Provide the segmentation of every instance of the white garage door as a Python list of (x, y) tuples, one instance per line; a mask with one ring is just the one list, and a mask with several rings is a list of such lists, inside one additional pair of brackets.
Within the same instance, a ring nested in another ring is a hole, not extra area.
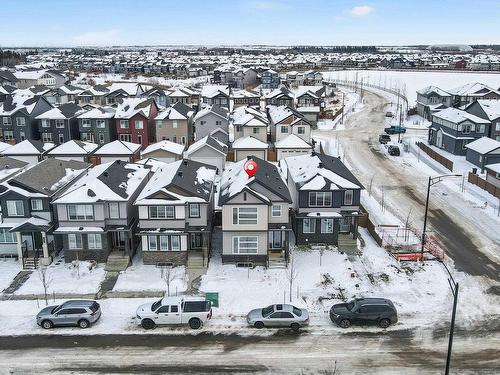
[(101, 158), (101, 164), (112, 162), (118, 160), (124, 161), (127, 162), (129, 161), (129, 157), (120, 157), (108, 156), (104, 156), (102, 157)]
[(211, 165), (216, 167), (220, 170), (218, 171), (222, 171), (224, 167), (224, 160), (222, 157), (218, 158), (214, 157), (208, 157), (204, 158), (192, 158), (192, 160), (202, 163)]

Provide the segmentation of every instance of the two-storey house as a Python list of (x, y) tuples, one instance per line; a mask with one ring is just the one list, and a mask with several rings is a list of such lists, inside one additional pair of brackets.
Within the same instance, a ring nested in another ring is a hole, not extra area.
[(290, 90), (285, 87), (281, 87), (272, 91), (265, 95), (265, 102), (266, 106), (272, 105), (275, 106), (282, 106), (295, 107), (295, 99), (293, 94)]
[(466, 107), (465, 111), (472, 114), (491, 122), (490, 128), (489, 137), (498, 141), (500, 141), (500, 100), (484, 99), (480, 99), (473, 102)]
[(233, 90), (232, 93), (233, 108), (234, 110), (240, 107), (252, 106), (253, 107), (260, 107), (260, 95), (254, 91), (248, 90)]
[(281, 80), (280, 81), (279, 73), (271, 69), (268, 69), (260, 73), (260, 77), (261, 85), (263, 89), (269, 89), (273, 90), (278, 88), (280, 84)]
[(109, 143), (117, 139), (117, 135), (114, 117), (115, 115), (115, 109), (111, 107), (98, 107), (96, 108), (89, 109), (77, 116), (78, 124), (79, 139), (83, 141), (95, 143), (102, 145)]
[(340, 238), (342, 247), (351, 248), (356, 248), (356, 244), (358, 221), (358, 215), (360, 207), (360, 196), (363, 186), (342, 162), (338, 158), (323, 154), (309, 153), (311, 154), (289, 157), (280, 161), (280, 167), (286, 178), (287, 185), (290, 191), (293, 203), (294, 229), (297, 245), (311, 245), (316, 244), (337, 245)]
[(229, 112), (224, 108), (218, 105), (211, 105), (204, 108), (197, 112), (193, 119), (193, 126), (194, 140), (196, 141), (206, 136), (211, 135), (218, 130), (221, 129), (224, 133), (219, 133), (217, 138), (224, 143), (228, 143), (229, 139), (221, 139), (225, 133), (228, 134), (229, 128)]
[(159, 167), (139, 195), (135, 203), (139, 210), (139, 234), (141, 238), (143, 260), (145, 264), (166, 264), (196, 266), (207, 266), (210, 244), (212, 221), (215, 167), (190, 160), (184, 159)]
[(469, 83), (453, 89), (447, 91), (453, 96), (453, 107), (463, 107), (477, 100), (482, 99), (491, 99), (500, 100), (500, 92), (482, 83), (475, 82), (473, 83)]
[(77, 116), (81, 114), (84, 110), (76, 104), (72, 103), (66, 103), (58, 107), (52, 108), (36, 117), (38, 121), (38, 132), (43, 143), (44, 142), (50, 142), (58, 144), (64, 143), (70, 140), (79, 138), (78, 123)]
[(282, 106), (276, 107), (271, 105), (268, 109), (268, 115), (270, 122), (270, 126), (271, 140), (274, 142), (278, 142), (293, 134), (300, 138), (307, 143), (311, 142), (311, 123), (306, 119), (302, 113), (288, 106)]
[(214, 105), (225, 108), (228, 110), (230, 109), (230, 102), (231, 90), (229, 86), (221, 85), (207, 85), (202, 87), (201, 94), (201, 98), (202, 106), (214, 106)]
[(158, 107), (153, 99), (135, 98), (126, 98), (116, 107), (115, 118), (116, 128), (118, 139), (122, 141), (141, 144), (143, 148), (147, 147), (150, 143), (154, 143), (156, 139), (155, 128), (155, 118), (158, 112)]
[(432, 124), (429, 130), (429, 144), (434, 145), (456, 155), (466, 155), (466, 145), (471, 142), (484, 136), (488, 136), (490, 131), (490, 121), (481, 118), (465, 111), (451, 107), (435, 113), (432, 117)]
[(417, 91), (417, 113), (422, 117), (428, 120), (431, 120), (433, 114), (441, 110), (452, 106), (453, 102), (453, 96), (449, 93), (435, 86), (429, 86)]
[(258, 166), (257, 172), (251, 177), (244, 171), (244, 165), (248, 160), (242, 160), (226, 167), (221, 177), (219, 204), (222, 208), (222, 234), (223, 238), (222, 251), (222, 263), (268, 265), (278, 263), (286, 263), (288, 259), (291, 228), (289, 209), (292, 202), (290, 194), (276, 166), (264, 160), (253, 157)]
[(54, 255), (60, 250), (62, 245), (54, 235), (54, 228), (57, 222), (57, 217), (54, 213), (51, 203), (52, 199), (70, 183), (85, 171), (90, 165), (86, 163), (53, 159), (47, 159), (31, 167), (26, 168), (20, 173), (0, 184), (0, 200), (2, 220), (0, 227), (0, 252), (4, 255), (17, 255), (25, 268), (37, 267), (39, 262), (45, 265), (50, 263)]
[(132, 258), (139, 243), (135, 234), (138, 220), (137, 209), (133, 204), (139, 193), (147, 182), (150, 169), (142, 165), (117, 161), (96, 166), (90, 169), (61, 193), (56, 196), (52, 203), (57, 214), (58, 222), (55, 233), (61, 240), (65, 261), (70, 262), (76, 259), (85, 260), (95, 260), (99, 262), (106, 262), (110, 253), (115, 252), (126, 259)]
[(159, 142), (164, 140), (185, 145), (192, 139), (192, 126), (194, 110), (187, 105), (181, 102), (177, 102), (172, 106), (167, 108), (163, 111), (158, 113), (155, 119), (155, 125), (156, 138)]

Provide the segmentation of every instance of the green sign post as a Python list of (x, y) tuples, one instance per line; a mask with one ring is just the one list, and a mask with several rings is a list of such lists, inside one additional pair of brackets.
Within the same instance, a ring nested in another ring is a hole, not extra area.
[(219, 307), (219, 293), (217, 292), (208, 292), (206, 293), (205, 294), (205, 298), (210, 301), (211, 301), (213, 307)]

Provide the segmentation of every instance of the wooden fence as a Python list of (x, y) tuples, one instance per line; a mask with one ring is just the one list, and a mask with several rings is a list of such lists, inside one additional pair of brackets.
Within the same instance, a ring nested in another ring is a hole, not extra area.
[(428, 146), (421, 142), (416, 142), (417, 146), (433, 159), (435, 160), (446, 168), (451, 171), (453, 171), (453, 162), (450, 160), (444, 157), (440, 154)]
[(500, 198), (500, 187), (498, 187), (489, 182), (475, 174), (471, 172), (469, 172), (468, 177), (468, 182), (473, 184), (488, 192), (498, 198)]

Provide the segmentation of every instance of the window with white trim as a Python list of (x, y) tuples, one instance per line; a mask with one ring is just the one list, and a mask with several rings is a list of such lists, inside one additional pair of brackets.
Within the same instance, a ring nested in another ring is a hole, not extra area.
[(315, 233), (316, 231), (316, 219), (308, 218), (304, 218), (303, 221), (303, 233)]
[(305, 134), (305, 127), (298, 127), (297, 130), (297, 134)]
[(16, 243), (17, 241), (15, 234), (11, 232), (9, 232), (9, 228), (0, 228), (0, 243)]
[(82, 119), (82, 127), (85, 128), (90, 128), (91, 126), (91, 120), (89, 119)]
[(91, 249), (102, 249), (102, 239), (100, 234), (88, 234), (88, 248)]
[(160, 251), (168, 251), (168, 241), (169, 237), (167, 236), (160, 236), (160, 248), (159, 246)]
[(7, 206), (8, 216), (24, 216), (24, 202), (19, 200), (17, 201), (8, 201), (6, 202)]
[(69, 249), (82, 249), (82, 235), (78, 233), (79, 234), (68, 234), (68, 241)]
[(14, 135), (12, 130), (4, 130), (3, 133), (4, 141), (14, 140)]
[(19, 126), (25, 126), (26, 124), (25, 118), (23, 117), (16, 117), (16, 125)]
[(233, 236), (233, 254), (258, 254), (258, 236)]
[(157, 251), (157, 236), (148, 236), (148, 247), (149, 251)]
[(96, 128), (100, 128), (101, 129), (105, 128), (105, 120), (99, 119), (100, 120), (95, 120), (96, 126)]
[(131, 142), (131, 134), (120, 134), (120, 140), (126, 142)]
[(353, 190), (346, 190), (344, 193), (344, 205), (352, 205), (353, 201)]
[(42, 119), (41, 122), (41, 126), (44, 128), (49, 128), (50, 126), (50, 120), (46, 119)]
[(330, 207), (332, 203), (332, 193), (330, 192), (310, 192), (309, 195), (309, 206), (314, 207)]
[(115, 219), (119, 218), (120, 217), (119, 208), (119, 203), (115, 202), (110, 202), (109, 205), (109, 214), (110, 218)]
[(250, 225), (257, 225), (258, 216), (257, 207), (233, 207), (233, 224)]
[(281, 126), (281, 133), (288, 133), (288, 126)]
[(327, 219), (321, 219), (321, 233), (333, 233), (333, 219), (329, 218), (325, 218)]
[(200, 216), (200, 205), (197, 203), (193, 203), (189, 204), (189, 217), (192, 218), (199, 218)]
[(282, 215), (282, 206), (278, 204), (276, 204), (272, 206), (272, 217), (281, 217)]
[(126, 120), (120, 120), (120, 128), (123, 129), (128, 129), (129, 127), (129, 121), (125, 119)]
[(154, 219), (174, 219), (175, 217), (175, 210), (174, 206), (150, 206), (149, 209), (149, 218)]
[(39, 211), (43, 210), (43, 204), (41, 199), (32, 199), (31, 202), (31, 209), (35, 211)]
[(68, 219), (72, 221), (80, 221), (93, 220), (94, 218), (93, 206), (91, 205), (73, 205), (73, 204), (67, 206), (68, 215)]
[(56, 128), (60, 128), (60, 129), (65, 127), (65, 120), (59, 119), (57, 120), (55, 120), (55, 122)]
[(7, 117), (3, 117), (3, 125), (6, 126), (11, 126), (12, 124), (12, 122), (11, 117), (5, 116)]
[(53, 138), (52, 133), (42, 133), (41, 136), (43, 142), (52, 142)]
[(136, 120), (135, 123), (135, 129), (144, 129), (144, 124), (143, 120)]
[(171, 245), (171, 250), (174, 251), (180, 251), (180, 240), (179, 236), (172, 236), (170, 237)]

